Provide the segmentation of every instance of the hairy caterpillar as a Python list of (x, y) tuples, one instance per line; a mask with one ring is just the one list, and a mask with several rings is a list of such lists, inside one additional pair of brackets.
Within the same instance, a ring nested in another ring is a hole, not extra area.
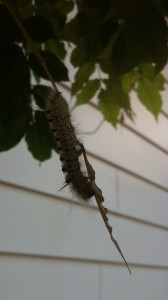
[(81, 169), (81, 164), (79, 158), (82, 153), (82, 146), (76, 136), (75, 130), (71, 122), (70, 113), (69, 108), (67, 103), (63, 97), (60, 92), (52, 90), (47, 99), (46, 104), (46, 113), (48, 122), (58, 145), (58, 150), (60, 158), (62, 165), (62, 170), (65, 174), (65, 182), (66, 182), (65, 186), (69, 185), (74, 192), (81, 198), (84, 200), (91, 198), (94, 194), (91, 184), (88, 177), (84, 173)]

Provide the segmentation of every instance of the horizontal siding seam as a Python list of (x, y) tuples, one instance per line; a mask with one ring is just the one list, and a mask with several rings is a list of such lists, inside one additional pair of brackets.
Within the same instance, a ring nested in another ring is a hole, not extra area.
[[(55, 260), (68, 261), (72, 262), (87, 263), (97, 264), (106, 265), (113, 265), (123, 267), (125, 268), (125, 266), (124, 262), (108, 260), (104, 260), (92, 259), (85, 258), (67, 257), (59, 256), (43, 254), (26, 253), (18, 252), (8, 252), (0, 251), (0, 257), (13, 257), (29, 259), (36, 259)], [(143, 263), (132, 262), (128, 262), (130, 268), (138, 268), (155, 269), (168, 271), (168, 265), (162, 265)]]
[[(44, 197), (48, 197), (51, 199), (49, 200), (54, 200), (66, 202), (76, 205), (81, 206), (84, 208), (88, 209), (89, 206), (84, 206), (83, 203), (73, 200), (72, 200), (68, 198), (55, 195), (30, 188), (7, 182), (1, 181), (0, 180), (0, 184), (9, 188), (11, 188), (34, 194), (37, 194), (44, 198)], [(132, 216), (121, 213), (116, 212), (110, 209), (108, 209), (108, 213), (110, 216), (110, 214), (118, 218), (121, 218), (129, 221), (134, 222), (147, 226), (154, 227), (154, 228), (166, 231), (168, 231), (168, 226), (152, 222)], [(98, 207), (94, 206), (91, 206), (91, 208), (97, 211), (98, 211)]]
[(115, 163), (99, 156), (98, 155), (93, 153), (89, 151), (86, 151), (89, 156), (94, 158), (94, 159), (98, 160), (103, 163), (116, 169), (122, 171), (122, 172), (127, 174), (146, 183), (155, 187), (168, 193), (168, 188), (149, 179), (130, 170)]

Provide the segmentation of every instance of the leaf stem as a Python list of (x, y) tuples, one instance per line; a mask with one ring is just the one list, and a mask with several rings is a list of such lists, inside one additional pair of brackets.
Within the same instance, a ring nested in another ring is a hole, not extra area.
[(45, 62), (45, 60), (38, 50), (31, 38), (24, 27), (22, 23), (19, 19), (18, 17), (13, 10), (10, 4), (6, 0), (2, 0), (1, 3), (6, 7), (8, 11), (11, 15), (14, 20), (22, 33), (33, 51), (35, 54), (42, 67), (44, 70), (54, 89), (54, 90), (58, 91), (58, 89), (54, 80)]

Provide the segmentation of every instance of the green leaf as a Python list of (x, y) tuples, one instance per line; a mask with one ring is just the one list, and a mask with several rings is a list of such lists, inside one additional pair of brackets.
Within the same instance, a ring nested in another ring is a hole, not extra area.
[(167, 25), (165, 20), (163, 16), (155, 7), (148, 3), (143, 11), (139, 12), (140, 16), (138, 17), (134, 16), (125, 20), (125, 25), (123, 31), (117, 39), (115, 44), (114, 44), (112, 56), (112, 63), (115, 70), (118, 74), (123, 74), (129, 72), (134, 68), (141, 62), (146, 63), (155, 63), (157, 72), (161, 70), (166, 63), (168, 58), (168, 53), (167, 40), (168, 36)]
[(36, 111), (35, 114), (35, 122), (30, 126), (29, 130), (26, 135), (26, 140), (28, 147), (29, 150), (32, 154), (34, 158), (42, 162), (50, 158), (52, 149), (56, 149), (56, 141), (55, 141), (50, 128), (47, 122), (47, 121), (46, 117), (44, 113), (40, 111)]
[(99, 100), (99, 108), (103, 115), (105, 119), (106, 120), (111, 123), (115, 128), (116, 126), (120, 110), (120, 107), (116, 103), (112, 97), (111, 93), (109, 93), (109, 91), (102, 89), (98, 96)]
[(100, 69), (110, 77), (115, 76), (116, 76), (116, 72), (114, 72), (114, 69), (112, 65), (111, 58), (109, 62), (109, 59), (105, 59), (107, 60), (100, 60), (99, 63)]
[(78, 91), (80, 91), (83, 85), (83, 83), (79, 81), (76, 81), (72, 84), (71, 89), (71, 94), (72, 96), (76, 95)]
[(79, 40), (78, 44), (74, 50), (73, 51), (71, 55), (71, 63), (76, 67), (80, 66), (86, 62), (87, 54), (87, 49), (84, 39), (80, 39), (82, 40)]
[(23, 39), (23, 37), (18, 27), (11, 16), (8, 12), (6, 8), (2, 5), (0, 5), (0, 44), (3, 43), (9, 43), (18, 41), (22, 41)]
[(34, 3), (29, 1), (31, 0), (15, 0), (15, 1), (17, 8), (17, 13), (22, 20), (23, 18), (23, 20), (31, 16), (36, 13), (36, 9), (37, 9), (36, 5), (32, 4)]
[(164, 89), (165, 80), (162, 74), (158, 73), (156, 73), (155, 67), (153, 65), (149, 64), (141, 64), (138, 69), (139, 72), (141, 77), (144, 79), (148, 79), (153, 85), (155, 89), (159, 91), (163, 91)]
[(80, 82), (85, 83), (87, 80), (88, 82), (89, 77), (91, 76), (95, 69), (95, 65), (92, 63), (87, 63), (83, 65), (78, 69), (78, 70), (75, 75), (75, 81), (82, 81)]
[(145, 63), (143, 63), (139, 65), (138, 68), (139, 73), (145, 78), (150, 79), (152, 79), (155, 75), (156, 71), (155, 73), (155, 69), (153, 65), (148, 63), (149, 64)]
[(114, 44), (116, 38), (117, 37), (113, 36), (111, 37), (110, 38), (108, 44), (105, 49), (104, 48), (102, 52), (99, 56), (100, 61), (101, 59), (104, 60), (109, 59), (109, 58), (111, 55)]
[[(41, 56), (43, 57), (48, 68), (54, 80), (59, 82), (60, 81), (67, 81), (68, 79), (68, 71), (64, 64), (52, 53), (48, 51), (40, 51)], [(35, 54), (33, 53), (32, 52), (29, 56), (29, 62), (30, 66), (35, 73), (39, 76), (45, 79), (49, 80), (48, 77), (45, 72), (41, 65), (37, 59)]]
[(80, 67), (75, 75), (75, 82), (72, 84), (71, 91), (72, 96), (76, 94), (76, 92), (80, 90), (84, 84), (85, 83), (87, 82), (90, 76), (91, 76), (95, 69), (95, 65), (92, 63), (87, 63), (85, 64)]
[(143, 26), (133, 19), (133, 20), (128, 21), (123, 28), (123, 30), (121, 33), (118, 37), (113, 47), (112, 55), (111, 57), (112, 65), (116, 73), (120, 75), (128, 73), (137, 66), (144, 56), (144, 42), (145, 44), (144, 30)]
[(34, 85), (32, 89), (32, 93), (34, 97), (36, 103), (41, 109), (45, 109), (46, 105), (46, 98), (50, 95), (51, 91), (51, 88), (47, 86), (43, 85)]
[[(65, 25), (66, 20), (66, 16), (64, 14), (60, 13), (55, 4), (56, 4), (57, 1), (41, 1), (36, 0), (35, 2), (36, 10), (36, 14), (46, 17), (52, 24), (52, 26), (57, 37), (61, 38), (62, 31)], [(64, 3), (65, 5), (65, 0)]]
[(107, 14), (106, 18), (111, 18), (115, 20), (118, 19), (122, 20), (127, 18), (132, 17), (138, 13), (139, 11), (143, 11), (146, 4), (146, 1), (141, 0), (139, 1), (129, 0), (125, 1), (119, 0), (114, 0), (109, 2), (111, 3), (111, 4)]
[(9, 149), (15, 146), (22, 138), (26, 132), (28, 128), (31, 119), (30, 100), (30, 77), (29, 70), (26, 58), (23, 53), (20, 47), (16, 45), (11, 43), (12, 44), (5, 44), (0, 47), (0, 64), (1, 68), (0, 77), (0, 108), (1, 106), (0, 115), (0, 151), (4, 151)]
[(48, 40), (45, 44), (45, 50), (46, 50), (55, 54), (58, 58), (63, 59), (65, 58), (66, 52), (65, 47), (63, 42), (53, 39)]
[(99, 102), (99, 106), (106, 120), (110, 122), (115, 127), (117, 123), (120, 110), (122, 108), (127, 111), (130, 112), (131, 108), (130, 106), (130, 102), (128, 96), (124, 91), (122, 88), (121, 82), (118, 80), (113, 80), (105, 80), (104, 81), (106, 85), (106, 90), (102, 89), (98, 97), (100, 101)]
[(143, 79), (141, 80), (140, 80), (138, 85), (137, 92), (139, 98), (142, 103), (154, 116), (157, 120), (157, 118), (162, 106), (162, 102), (161, 97), (158, 91), (152, 82)]
[(63, 29), (63, 38), (67, 41), (73, 42), (74, 44), (78, 44), (80, 33), (80, 27), (79, 20), (77, 18), (73, 18), (75, 19), (72, 19), (68, 22), (66, 23), (64, 28)]
[(30, 75), (28, 66), (26, 58), (23, 53), (20, 47), (11, 43), (10, 45), (5, 45), (2, 47), (0, 47), (0, 64), (1, 68), (0, 77), (0, 103), (1, 107), (0, 116), (0, 123), (5, 120), (9, 120), (29, 107), (30, 83)]
[(158, 73), (153, 79), (152, 82), (156, 89), (156, 90), (161, 91), (162, 91), (166, 88), (164, 88), (165, 80), (163, 76), (163, 75)]
[(93, 79), (95, 80), (91, 80), (83, 87), (81, 92), (77, 96), (77, 100), (76, 105), (79, 105), (87, 103), (90, 99), (91, 100), (96, 93), (100, 85), (100, 81), (97, 79)]
[(67, 1), (57, 0), (54, 6), (59, 12), (60, 13), (64, 15), (66, 15), (71, 12), (74, 7), (74, 2), (69, 0), (70, 1)]
[(99, 56), (99, 59), (102, 60), (110, 59), (112, 52), (114, 44), (116, 40), (122, 31), (123, 27), (124, 26), (117, 26), (115, 31), (109, 38), (107, 46), (105, 47)]
[[(148, 39), (149, 51), (151, 56), (152, 62), (156, 63), (156, 72), (158, 72), (162, 70), (164, 66), (167, 62), (168, 56), (168, 50), (167, 43), (168, 35), (167, 24), (166, 20), (163, 16), (157, 9), (152, 9), (154, 8), (150, 7), (149, 8), (145, 22), (146, 28), (146, 32)], [(150, 21), (149, 23), (149, 19), (150, 17)]]
[(134, 72), (130, 72), (122, 76), (122, 87), (125, 92), (129, 92), (130, 90), (134, 85), (137, 81), (138, 77), (137, 79), (137, 75), (136, 72), (132, 71)]
[(17, 145), (23, 137), (28, 129), (31, 118), (31, 115), (30, 110), (28, 110), (24, 112), (17, 115), (12, 118), (9, 117), (9, 118), (8, 122), (0, 123), (0, 151), (6, 151)]
[(30, 76), (29, 67), (25, 56), (21, 48), (13, 43), (8, 44), (4, 43), (0, 48), (0, 66), (1, 70), (0, 75), (0, 94), (4, 94), (5, 92), (4, 92), (2, 92), (1, 88), (7, 91), (6, 92), (7, 93), (8, 92), (12, 92), (12, 98), (14, 93), (14, 88), (17, 92), (21, 92), (19, 89), (24, 89), (29, 90), (30, 82)]
[(130, 110), (131, 109), (130, 104), (129, 98), (127, 93), (123, 90), (121, 81), (117, 78), (115, 76), (115, 78), (104, 80), (104, 82), (106, 86), (107, 91), (111, 96), (116, 103), (118, 105), (122, 108), (126, 110)]
[(30, 36), (32, 40), (43, 43), (52, 38), (56, 38), (52, 25), (49, 20), (42, 16), (35, 15), (37, 16), (32, 16), (24, 20), (23, 25), (24, 23), (25, 28)]

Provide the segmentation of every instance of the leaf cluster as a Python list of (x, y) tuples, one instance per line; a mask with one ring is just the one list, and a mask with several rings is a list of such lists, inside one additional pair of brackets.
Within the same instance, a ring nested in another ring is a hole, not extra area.
[(76, 96), (77, 101), (77, 105), (87, 103), (95, 94), (98, 100), (98, 104), (99, 108), (106, 120), (116, 126), (122, 111), (128, 115), (133, 116), (130, 100), (130, 92), (134, 90), (142, 104), (153, 114), (156, 120), (161, 109), (162, 101), (160, 93), (164, 88), (164, 79), (160, 72), (167, 63), (168, 53), (167, 43), (168, 29), (165, 17), (168, 13), (167, 1), (157, 0), (136, 0), (138, 1), (130, 0), (125, 1), (119, 0), (114, 0), (98, 1), (88, 1), (77, 1), (78, 13), (65, 27), (64, 33), (75, 46), (71, 56), (71, 63), (76, 67), (80, 66), (75, 76), (75, 80), (72, 86), (72, 94)]
[[(162, 101), (160, 94), (164, 87), (164, 79), (160, 72), (167, 63), (168, 53), (167, 43), (168, 29), (165, 17), (168, 15), (168, 7), (167, 0), (95, 0), (72, 1), (68, 0), (37, 0), (33, 2), (26, 0), (16, 0), (11, 3), (11, 8), (34, 43), (40, 54), (43, 58), (55, 82), (69, 81), (65, 58), (71, 48), (70, 63), (77, 69), (72, 87), (72, 96), (75, 96), (77, 106), (88, 102), (96, 95), (99, 108), (107, 121), (116, 126), (122, 112), (132, 115), (132, 110), (130, 100), (130, 91), (134, 90), (142, 104), (157, 118), (161, 109)], [(39, 83), (41, 79), (49, 79), (27, 40), (18, 27), (5, 5), (5, 1), (1, 1), (0, 8), (0, 20), (1, 25), (0, 32), (0, 102), (1, 106), (0, 119), (0, 151), (5, 151), (13, 147), (24, 137), (30, 150), (35, 158), (43, 161), (51, 156), (51, 149), (56, 150), (56, 145), (46, 121), (44, 110), (45, 105), (44, 100), (50, 89)], [(31, 78), (33, 74), (37, 84), (32, 84)]]

